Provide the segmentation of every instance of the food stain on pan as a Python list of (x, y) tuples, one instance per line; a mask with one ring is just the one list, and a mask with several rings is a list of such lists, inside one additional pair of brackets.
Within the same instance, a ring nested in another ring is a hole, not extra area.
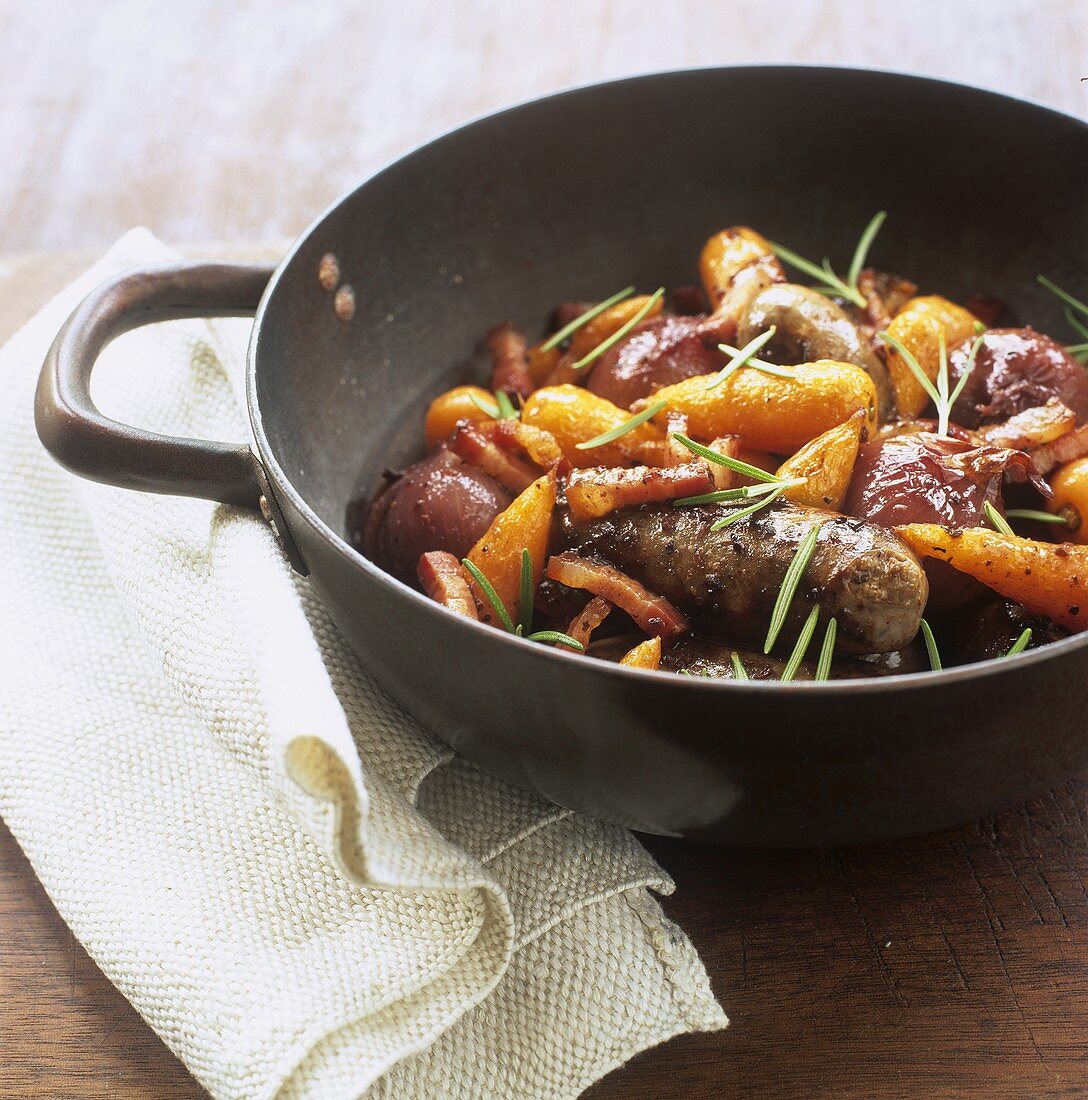
[(339, 283), (340, 277), (340, 268), (338, 259), (334, 253), (328, 252), (321, 257), (318, 267), (318, 282), (325, 291), (333, 291)]
[(350, 284), (343, 284), (337, 291), (334, 298), (334, 308), (337, 318), (344, 322), (351, 321), (354, 316), (356, 308), (355, 292)]

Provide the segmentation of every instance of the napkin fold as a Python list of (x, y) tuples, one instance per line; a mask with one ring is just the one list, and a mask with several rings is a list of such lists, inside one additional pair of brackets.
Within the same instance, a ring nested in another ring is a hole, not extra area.
[[(570, 1097), (637, 1052), (678, 1033), (726, 1026), (697, 954), (648, 891), (670, 892), (671, 880), (627, 831), (569, 813), (500, 782), (459, 758), (388, 699), (354, 656), (304, 581), (292, 574), (262, 522), (234, 508), (113, 489), (72, 477), (46, 456), (32, 428), (33, 388), (48, 345), (72, 308), (97, 282), (126, 267), (175, 257), (146, 231), (134, 230), (0, 350), (0, 520), (7, 539), (6, 569), (0, 574), (0, 810), (62, 915), (110, 979), (215, 1097)], [(250, 438), (239, 399), (248, 324), (190, 320), (135, 331), (106, 349), (94, 374), (95, 399), (107, 415), (168, 434), (232, 440)]]

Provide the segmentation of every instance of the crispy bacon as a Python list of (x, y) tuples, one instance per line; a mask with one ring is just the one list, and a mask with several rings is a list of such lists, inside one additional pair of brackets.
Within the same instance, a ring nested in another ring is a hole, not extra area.
[(983, 428), (978, 433), (982, 441), (1000, 447), (1020, 450), (1031, 451), (1071, 433), (1076, 427), (1077, 414), (1056, 398), (1051, 398), (1045, 405), (1032, 408), (1012, 416), (1004, 422)]
[(529, 371), (526, 337), (510, 323), (506, 322), (490, 329), (486, 338), (492, 361), (491, 389), (496, 392), (501, 391), (513, 396), (527, 397), (535, 387)]
[(638, 582), (608, 565), (567, 552), (550, 557), (546, 567), (546, 577), (572, 588), (583, 589), (608, 600), (628, 614), (646, 633), (665, 638), (673, 637), (690, 629), (688, 620), (670, 601), (651, 592)]
[(605, 599), (599, 596), (593, 596), (579, 613), (572, 619), (566, 632), (571, 637), (582, 644), (583, 648), (588, 647), (592, 633), (605, 620), (612, 610), (613, 605)]
[(1031, 455), (1035, 470), (1041, 476), (1045, 476), (1058, 467), (1088, 454), (1088, 424), (1034, 450)]
[(449, 448), (464, 461), (484, 471), (513, 493), (520, 493), (539, 477), (539, 471), (526, 462), (500, 447), (481, 426), (462, 419), (457, 424), (449, 440)]
[(707, 462), (700, 460), (677, 466), (662, 468), (643, 466), (627, 468), (592, 467), (573, 471), (566, 487), (566, 497), (572, 519), (577, 522), (598, 518), (617, 510), (666, 501), (709, 492), (714, 485)]
[(417, 572), (420, 583), (425, 593), (432, 599), (460, 615), (478, 621), (478, 610), (470, 588), (468, 577), (462, 565), (453, 554), (443, 551), (431, 551), (423, 554), (419, 561)]
[(873, 333), (885, 331), (892, 318), (914, 295), (918, 289), (916, 284), (891, 273), (881, 272), (871, 268), (865, 268), (859, 273), (857, 287), (867, 301), (860, 321)]
[(542, 469), (547, 470), (559, 464), (564, 458), (558, 443), (552, 434), (544, 429), (513, 419), (504, 419), (497, 421), (485, 422), (479, 426), (482, 432), (496, 443), (501, 449), (518, 454), (524, 454), (536, 465)]

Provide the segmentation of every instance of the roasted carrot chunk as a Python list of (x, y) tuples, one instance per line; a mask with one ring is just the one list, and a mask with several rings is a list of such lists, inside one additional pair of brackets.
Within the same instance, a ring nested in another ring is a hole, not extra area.
[(475, 423), (489, 422), (492, 418), (485, 409), (495, 404), (494, 396), (479, 386), (464, 385), (454, 388), (440, 395), (431, 402), (425, 418), (425, 434), (428, 447), (433, 447), (447, 439), (459, 421), (464, 420)]
[[(553, 470), (531, 484), (493, 521), (486, 532), (468, 554), (468, 558), (489, 581), (512, 619), (516, 619), (521, 577), (522, 551), (528, 549), (532, 570), (532, 581), (534, 592), (541, 580), (557, 493), (557, 476)], [(475, 582), (470, 582), (484, 621), (494, 622), (497, 618), (487, 598)]]
[(619, 664), (629, 667), (633, 667), (654, 670), (659, 668), (661, 656), (661, 637), (652, 637), (634, 647), (620, 660)]
[(806, 478), (805, 484), (786, 490), (784, 495), (795, 503), (835, 511), (841, 511), (851, 479), (858, 452), (864, 425), (864, 414), (860, 411), (844, 423), (823, 433), (800, 449), (778, 469), (777, 473), (782, 479)]
[(1088, 629), (1088, 547), (1035, 541), (982, 528), (969, 528), (957, 534), (934, 524), (912, 524), (896, 528), (896, 533), (919, 556), (945, 561), (1034, 613), (1047, 616), (1060, 625), (1077, 632)]

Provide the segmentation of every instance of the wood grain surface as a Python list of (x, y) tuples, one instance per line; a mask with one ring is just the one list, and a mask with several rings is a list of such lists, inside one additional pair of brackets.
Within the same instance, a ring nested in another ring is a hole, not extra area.
[[(474, 114), (557, 87), (631, 72), (698, 64), (793, 60), (896, 67), (988, 84), (1088, 115), (1088, 16), (1079, 0), (1022, 2), (809, 3), (790, 0), (768, 5), (559, 2), (530, 9), (511, 3), (221, 4), (200, 0), (174, 5), (0, 1), (0, 252), (53, 251), (0, 257), (0, 341), (90, 259), (81, 249), (102, 247), (132, 224), (145, 223), (173, 244), (218, 239), (282, 242), (361, 175), (418, 141)], [(851, 850), (786, 853), (724, 851), (650, 838), (648, 845), (678, 881), (665, 907), (696, 942), (733, 1024), (723, 1035), (680, 1038), (640, 1057), (590, 1090), (593, 1099), (739, 1096), (1064, 1098), (1088, 1094), (1088, 776), (998, 817), (936, 836)], [(11, 836), (0, 825), (0, 1097), (189, 1098), (204, 1093), (95, 966), (58, 917)]]

